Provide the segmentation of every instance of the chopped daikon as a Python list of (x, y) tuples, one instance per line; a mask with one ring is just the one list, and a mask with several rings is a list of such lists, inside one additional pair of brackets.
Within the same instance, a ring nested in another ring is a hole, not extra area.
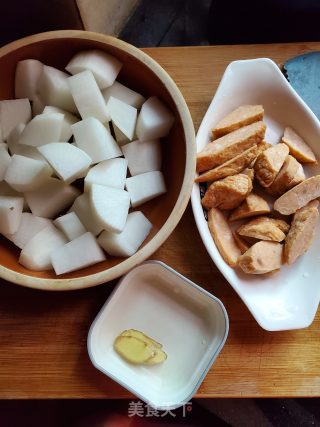
[(127, 144), (130, 142), (129, 138), (122, 132), (121, 131), (113, 122), (112, 124), (113, 129), (115, 137), (115, 138), (117, 142), (120, 146)]
[(110, 117), (103, 97), (99, 88), (91, 71), (87, 70), (70, 77), (67, 79), (69, 87), (75, 103), (82, 119), (85, 119), (89, 117), (94, 117), (103, 123), (110, 120)]
[(50, 66), (44, 65), (43, 70), (40, 76), (38, 84), (38, 92), (41, 99), (47, 105), (55, 106), (63, 109), (73, 113), (77, 112), (77, 109), (70, 91), (67, 81), (70, 76), (66, 73), (60, 70)]
[(92, 265), (105, 260), (106, 256), (98, 244), (93, 234), (88, 232), (71, 241), (63, 246), (55, 250), (51, 254), (51, 261), (56, 274), (58, 275), (66, 273)]
[(121, 232), (125, 225), (130, 205), (130, 198), (127, 191), (115, 188), (97, 184), (92, 184), (90, 192), (90, 197), (93, 213), (96, 223), (100, 224), (105, 229), (115, 232)]
[(4, 178), (7, 183), (14, 189), (20, 192), (33, 191), (46, 184), (50, 177), (52, 171), (50, 167), (48, 167), (47, 163), (27, 157), (19, 155), (14, 154), (8, 167)]
[(0, 183), (0, 196), (7, 196), (14, 197), (18, 197), (23, 199), (23, 210), (28, 210), (29, 208), (27, 203), (24, 197), (24, 194), (16, 191), (4, 181), (3, 181), (1, 182)]
[(120, 158), (114, 158), (116, 159), (111, 159), (101, 162), (89, 170), (89, 171), (85, 178), (84, 183), (84, 191), (89, 191), (92, 184), (99, 184), (121, 189), (125, 189), (124, 188), (127, 172), (127, 167), (128, 163), (126, 159)]
[(99, 237), (98, 242), (103, 249), (110, 255), (123, 257), (132, 256), (137, 251), (152, 229), (152, 224), (144, 215), (141, 211), (136, 211), (129, 214), (124, 228), (121, 233), (114, 233), (107, 231), (103, 231)]
[(12, 130), (9, 135), (8, 134), (7, 141), (8, 147), (12, 155), (16, 153), (12, 152), (12, 148), (15, 144), (19, 143), (19, 139), (21, 134), (25, 127), (25, 124), (23, 123), (18, 123)]
[(128, 104), (127, 104), (120, 100), (111, 96), (107, 104), (107, 108), (110, 115), (112, 121), (123, 134), (130, 140), (132, 140), (134, 136), (135, 129), (137, 117), (137, 109)]
[(121, 150), (110, 133), (102, 123), (94, 117), (91, 117), (78, 122), (71, 126), (77, 146), (88, 154), (91, 158), (93, 163), (97, 163), (101, 161), (121, 156), (122, 154)]
[(44, 109), (46, 104), (45, 103), (37, 93), (36, 93), (32, 102), (32, 117), (34, 117), (42, 113)]
[(63, 122), (64, 118), (63, 114), (57, 113), (51, 113), (49, 114), (41, 114), (34, 117), (26, 126), (22, 132), (19, 139), (19, 143), (37, 147), (51, 142), (56, 142), (60, 141)]
[(84, 193), (77, 197), (69, 211), (75, 212), (86, 229), (91, 232), (95, 235), (97, 235), (103, 230), (103, 226), (95, 220), (90, 202), (90, 198), (88, 193)]
[(70, 74), (74, 75), (86, 70), (90, 70), (92, 72), (99, 87), (101, 89), (111, 86), (114, 82), (122, 66), (122, 64), (118, 59), (111, 55), (103, 51), (99, 50), (88, 50), (77, 53), (69, 62), (65, 68)]
[(67, 240), (61, 231), (57, 229), (54, 225), (50, 223), (30, 239), (23, 248), (20, 254), (19, 263), (25, 267), (35, 271), (48, 270), (52, 269), (51, 257), (51, 253), (56, 249), (63, 246), (67, 243)]
[(25, 246), (28, 241), (40, 231), (44, 228), (51, 224), (51, 220), (44, 218), (38, 217), (32, 214), (27, 212), (23, 212), (22, 215), (20, 224), (18, 229), (15, 233), (11, 234), (4, 234), (6, 238), (13, 242), (15, 245), (21, 249)]
[(6, 100), (0, 101), (0, 124), (2, 136), (3, 139), (6, 140), (11, 131), (16, 127), (18, 123), (22, 123), (26, 124), (31, 118), (31, 108), (30, 103), (28, 99), (16, 99), (12, 100)]
[(131, 203), (132, 207), (138, 206), (166, 192), (166, 188), (164, 178), (162, 172), (158, 171), (153, 171), (133, 176), (126, 179), (126, 188), (130, 195)]
[(66, 142), (54, 142), (38, 147), (38, 149), (52, 167), (56, 173), (64, 182), (69, 184), (79, 178), (87, 171), (92, 161), (90, 157), (81, 149)]
[(137, 120), (136, 132), (139, 140), (151, 140), (161, 138), (168, 134), (174, 122), (174, 116), (172, 113), (156, 96), (151, 97), (143, 104)]
[(15, 76), (15, 98), (27, 98), (33, 101), (35, 97), (37, 91), (39, 78), (41, 74), (43, 69), (43, 65), (40, 61), (33, 59), (27, 59), (18, 62), (16, 69)]
[(61, 230), (67, 238), (70, 241), (80, 236), (85, 233), (86, 233), (86, 230), (82, 223), (78, 217), (75, 212), (70, 212), (66, 214), (62, 216), (61, 216), (54, 220), (54, 224), (57, 228)]
[(145, 98), (140, 94), (125, 86), (117, 81), (114, 81), (113, 85), (103, 90), (102, 93), (107, 104), (111, 96), (120, 100), (138, 109), (140, 109), (142, 105), (145, 101)]
[(159, 140), (147, 141), (143, 141), (137, 140), (123, 146), (122, 147), (122, 151), (124, 155), (128, 162), (128, 167), (130, 172), (132, 176), (147, 172), (154, 171), (159, 171), (161, 167), (161, 148)]
[(0, 196), (0, 233), (6, 234), (10, 234), (15, 233), (18, 229), (21, 221), (23, 206), (23, 198), (19, 197), (4, 196)]
[(5, 177), (6, 171), (10, 163), (11, 159), (11, 158), (6, 147), (1, 145), (0, 148), (0, 181), (3, 181), (4, 177)]
[(25, 193), (26, 200), (33, 214), (37, 216), (48, 218), (54, 218), (62, 211), (72, 204), (73, 202), (80, 193), (78, 189), (70, 185), (65, 184), (61, 180), (54, 178), (49, 178), (46, 184), (34, 191)]
[(61, 136), (61, 141), (69, 141), (72, 135), (71, 125), (75, 123), (80, 120), (76, 117), (76, 116), (60, 108), (52, 106), (46, 106), (43, 111), (43, 114), (52, 113), (60, 113), (64, 115), (64, 119), (62, 127)]

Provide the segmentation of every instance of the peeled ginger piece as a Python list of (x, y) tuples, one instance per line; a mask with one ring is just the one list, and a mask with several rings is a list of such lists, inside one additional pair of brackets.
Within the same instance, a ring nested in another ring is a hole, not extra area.
[(106, 259), (105, 255), (100, 247), (97, 243), (95, 238), (92, 233), (88, 232), (76, 238), (63, 246), (58, 248), (51, 253), (51, 260), (55, 273), (58, 275), (74, 271), (94, 264), (102, 261)]

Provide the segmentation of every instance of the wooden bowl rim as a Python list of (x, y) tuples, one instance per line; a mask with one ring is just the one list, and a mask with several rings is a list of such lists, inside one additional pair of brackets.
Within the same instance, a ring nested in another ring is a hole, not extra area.
[(16, 284), (36, 289), (55, 291), (83, 289), (104, 283), (120, 277), (152, 255), (167, 239), (179, 222), (187, 206), (192, 189), (195, 173), (196, 154), (195, 133), (192, 119), (187, 105), (178, 87), (169, 75), (155, 60), (139, 49), (123, 41), (108, 35), (93, 32), (77, 30), (60, 30), (36, 34), (12, 42), (0, 48), (0, 58), (27, 45), (47, 40), (73, 38), (96, 41), (107, 44), (122, 50), (135, 57), (155, 73), (166, 88), (175, 102), (181, 121), (184, 132), (186, 145), (186, 161), (184, 177), (179, 196), (169, 217), (155, 236), (142, 248), (135, 254), (115, 266), (97, 273), (77, 278), (65, 279), (50, 279), (24, 275), (0, 265), (0, 277)]

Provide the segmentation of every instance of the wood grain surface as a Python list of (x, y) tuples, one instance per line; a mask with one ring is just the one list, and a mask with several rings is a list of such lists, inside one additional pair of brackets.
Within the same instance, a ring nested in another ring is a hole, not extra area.
[[(91, 323), (113, 288), (114, 282), (85, 290), (66, 293), (47, 293), (21, 287), (3, 282), (0, 288), (0, 398), (113, 398), (132, 397), (127, 391), (95, 369), (89, 361), (86, 346), (87, 333)], [(320, 396), (320, 346), (319, 341), (320, 319), (319, 311), (311, 327), (303, 330), (279, 332), (267, 332), (261, 329), (231, 287), (222, 277), (207, 254), (199, 236), (189, 206), (177, 228), (161, 248), (151, 257), (166, 263), (220, 298), (226, 306), (230, 320), (230, 332), (226, 345), (199, 389), (196, 397), (285, 397)], [(280, 63), (295, 55), (320, 49), (320, 42), (298, 44), (207, 47), (144, 49), (168, 71), (180, 88), (188, 104), (197, 129), (214, 93), (225, 68), (231, 60), (261, 57), (269, 57)]]

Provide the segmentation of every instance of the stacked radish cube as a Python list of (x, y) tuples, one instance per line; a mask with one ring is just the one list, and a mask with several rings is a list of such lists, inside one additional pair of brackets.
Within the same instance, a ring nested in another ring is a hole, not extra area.
[(21, 249), (19, 263), (32, 270), (48, 270), (53, 268), (57, 275), (67, 273), (105, 260), (108, 255), (123, 257), (131, 256), (137, 251), (152, 229), (152, 224), (140, 210), (131, 210), (167, 191), (161, 168), (161, 139), (169, 133), (174, 121), (173, 113), (156, 97), (146, 98), (116, 80), (122, 67), (119, 60), (103, 51), (87, 50), (76, 54), (66, 66), (67, 73), (33, 59), (27, 59), (17, 63), (15, 79), (15, 99), (0, 101), (0, 233)]

